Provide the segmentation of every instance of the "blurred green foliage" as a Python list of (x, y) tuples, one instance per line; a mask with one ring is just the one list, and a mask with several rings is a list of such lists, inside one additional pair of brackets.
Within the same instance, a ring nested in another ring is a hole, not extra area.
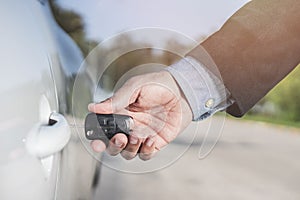
[(296, 122), (300, 122), (300, 68), (299, 66), (291, 73), (281, 82), (265, 97), (265, 100), (271, 102), (275, 105), (276, 110), (275, 115), (276, 118), (289, 121)]
[(86, 36), (85, 30), (85, 26), (84, 22), (82, 18), (79, 14), (74, 11), (70, 10), (60, 7), (56, 0), (49, 0), (50, 6), (52, 10), (52, 12), (56, 21), (61, 27), (77, 44), (85, 56), (97, 45), (97, 41), (89, 40)]
[(250, 110), (245, 117), (245, 119), (249, 119), (259, 121), (269, 122), (279, 124), (290, 126), (300, 127), (300, 63), (290, 74), (269, 92), (254, 108)]

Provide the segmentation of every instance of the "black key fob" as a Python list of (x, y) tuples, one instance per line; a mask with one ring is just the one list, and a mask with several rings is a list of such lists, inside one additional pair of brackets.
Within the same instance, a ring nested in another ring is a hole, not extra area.
[(131, 117), (126, 115), (112, 114), (100, 114), (90, 113), (86, 116), (85, 121), (85, 135), (88, 140), (101, 140), (107, 145), (109, 141), (112, 137), (118, 133), (122, 133), (126, 135), (128, 137), (130, 134), (131, 128), (133, 121)]

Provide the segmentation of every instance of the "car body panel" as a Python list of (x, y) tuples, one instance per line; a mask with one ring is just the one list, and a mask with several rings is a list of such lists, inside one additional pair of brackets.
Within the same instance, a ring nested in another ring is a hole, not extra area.
[[(25, 2), (18, 0), (9, 0), (1, 3), (0, 10), (1, 15), (0, 22), (1, 27), (0, 50), (1, 55), (0, 64), (0, 93), (1, 97), (0, 104), (1, 113), (0, 118), (0, 200), (21, 199), (25, 200), (40, 199), (64, 199), (89, 199), (92, 191), (92, 184), (95, 173), (96, 163), (83, 147), (74, 128), (70, 128), (72, 133), (70, 141), (63, 150), (45, 158), (40, 158), (30, 153), (26, 147), (28, 136), (33, 131), (38, 131), (37, 127), (47, 125), (51, 112), (62, 113), (69, 123), (73, 121), (71, 100), (73, 83), (83, 58), (81, 52), (75, 44), (57, 24), (53, 18), (47, 1), (30, 0)], [(92, 92), (92, 83), (87, 75), (85, 86), (81, 89), (86, 93)], [(88, 100), (84, 100), (81, 106), (86, 106)]]
[[(51, 112), (58, 110), (57, 102), (54, 83), (52, 78), (51, 71), (43, 37), (39, 32), (37, 24), (33, 20), (33, 14), (29, 4), (33, 2), (26, 4), (14, 0), (6, 2), (0, 8), (0, 12), (3, 17), (0, 20), (1, 27), (6, 27), (1, 30), (1, 49), (2, 58), (0, 59), (1, 73), (1, 83), (0, 92), (2, 97), (1, 101), (0, 136), (1, 153), (0, 154), (0, 199), (54, 199), (55, 195), (55, 184), (57, 180), (57, 169), (53, 168), (49, 177), (46, 177), (45, 170), (41, 161), (27, 152), (25, 144), (27, 135), (34, 126), (39, 126), (47, 123), (47, 119)], [(53, 156), (52, 164), (55, 165), (58, 161), (58, 156)]]

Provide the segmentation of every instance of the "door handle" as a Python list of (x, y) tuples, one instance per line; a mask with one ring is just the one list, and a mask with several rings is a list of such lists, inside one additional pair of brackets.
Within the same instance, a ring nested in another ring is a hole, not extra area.
[(67, 144), (70, 139), (71, 135), (70, 127), (67, 121), (64, 116), (58, 113), (52, 112), (49, 118), (49, 122), (47, 125), (43, 125), (39, 124), (32, 128), (28, 135), (26, 139), (26, 147), (29, 153), (35, 156), (40, 158), (44, 158), (54, 154), (62, 150)]

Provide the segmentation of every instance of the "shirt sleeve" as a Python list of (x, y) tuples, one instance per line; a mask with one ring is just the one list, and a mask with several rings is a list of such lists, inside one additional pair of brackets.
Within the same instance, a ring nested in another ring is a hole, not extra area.
[(208, 69), (195, 59), (190, 56), (187, 56), (176, 63), (166, 68), (166, 69), (175, 79), (182, 90), (189, 104), (193, 114), (193, 121), (197, 121), (202, 120), (216, 113), (216, 112), (225, 110), (229, 106), (235, 102), (230, 98), (230, 93), (226, 88), (221, 80), (208, 70)]

